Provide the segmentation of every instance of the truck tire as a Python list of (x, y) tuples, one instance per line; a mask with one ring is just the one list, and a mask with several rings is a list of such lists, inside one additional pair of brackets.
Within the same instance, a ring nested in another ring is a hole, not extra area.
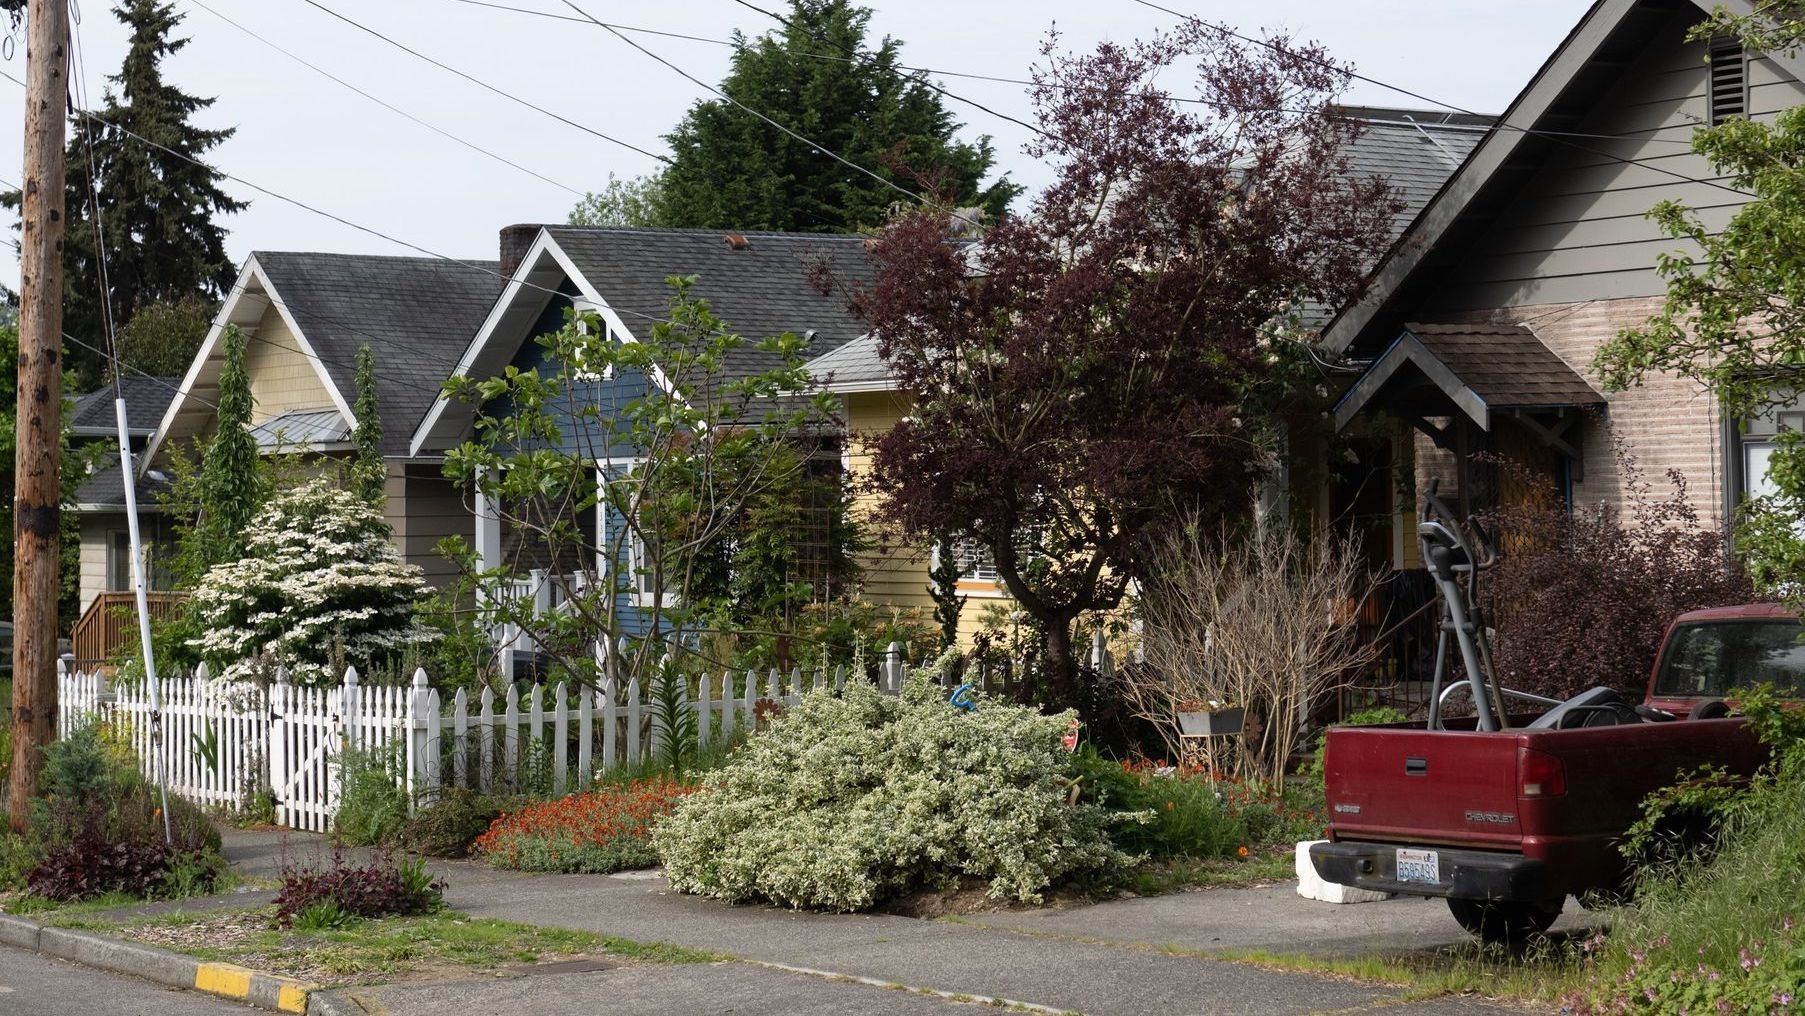
[(1449, 896), (1447, 903), (1454, 918), (1466, 931), (1489, 944), (1517, 944), (1546, 931), (1560, 914), (1565, 900), (1547, 904), (1519, 901), (1462, 899)]

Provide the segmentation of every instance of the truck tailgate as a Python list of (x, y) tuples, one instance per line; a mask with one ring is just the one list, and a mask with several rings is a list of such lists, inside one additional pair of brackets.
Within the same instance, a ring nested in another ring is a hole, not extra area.
[(1403, 726), (1330, 729), (1325, 760), (1325, 783), (1334, 839), (1466, 846), (1491, 850), (1517, 850), (1522, 836), (1518, 803), (1518, 736), (1515, 732), (1431, 731)]

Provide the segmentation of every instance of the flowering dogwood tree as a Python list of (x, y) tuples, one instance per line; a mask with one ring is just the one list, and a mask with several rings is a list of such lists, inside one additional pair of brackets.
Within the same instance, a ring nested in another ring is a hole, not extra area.
[(432, 633), (415, 621), (415, 609), (428, 592), (418, 567), (401, 562), (381, 513), (367, 501), (322, 479), (277, 495), (244, 531), (245, 557), (210, 568), (195, 590), (193, 601), (201, 633), (189, 642), (204, 658), (222, 667), (215, 672), (226, 680), (267, 679), (276, 666), (285, 667), (296, 684), (337, 681), (342, 664), (371, 665), (431, 639)]

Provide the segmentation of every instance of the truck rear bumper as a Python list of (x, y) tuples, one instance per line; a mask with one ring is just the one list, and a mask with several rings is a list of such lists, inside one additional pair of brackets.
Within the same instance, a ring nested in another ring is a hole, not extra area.
[(1315, 844), (1310, 851), (1312, 864), (1325, 881), (1364, 889), (1411, 895), (1541, 902), (1565, 897), (1566, 891), (1553, 885), (1546, 864), (1517, 854), (1437, 848), (1440, 881), (1400, 881), (1397, 876), (1397, 849), (1414, 845), (1348, 841)]

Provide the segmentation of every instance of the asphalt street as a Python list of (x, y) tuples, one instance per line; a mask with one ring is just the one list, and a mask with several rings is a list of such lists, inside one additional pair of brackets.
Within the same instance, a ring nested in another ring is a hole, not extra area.
[(0, 947), (0, 1014), (7, 1016), (216, 1016), (257, 1011), (248, 1006), (192, 992), (167, 988), (128, 976), (107, 973), (12, 948)]

